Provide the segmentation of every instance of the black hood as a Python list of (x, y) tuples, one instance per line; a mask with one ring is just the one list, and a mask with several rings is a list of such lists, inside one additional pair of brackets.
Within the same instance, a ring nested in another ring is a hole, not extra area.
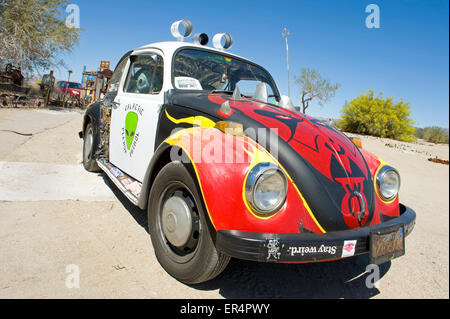
[[(344, 135), (332, 127), (327, 125), (316, 119), (269, 104), (254, 100), (243, 98), (234, 101), (229, 94), (209, 94), (194, 92), (171, 91), (166, 98), (167, 104), (185, 107), (204, 114), (217, 121), (231, 121), (240, 123), (244, 126), (244, 130), (252, 132), (249, 136), (253, 138), (273, 154), (288, 173), (304, 197), (322, 228), (327, 232), (367, 226), (372, 222), (375, 202), (374, 184), (367, 164), (359, 149)], [(221, 105), (227, 100), (231, 108), (231, 112), (227, 115), (220, 112)], [(361, 213), (364, 206), (366, 211)]]

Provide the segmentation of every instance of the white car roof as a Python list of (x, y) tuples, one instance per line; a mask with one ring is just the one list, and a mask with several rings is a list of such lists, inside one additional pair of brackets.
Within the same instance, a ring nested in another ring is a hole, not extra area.
[(173, 55), (175, 51), (181, 48), (197, 48), (206, 49), (215, 52), (235, 57), (250, 61), (247, 59), (231, 53), (225, 50), (220, 50), (212, 47), (199, 45), (191, 43), (186, 42), (170, 41), (164, 42), (158, 42), (149, 44), (141, 47), (134, 50), (134, 52), (151, 48), (155, 48), (160, 50), (166, 54)]

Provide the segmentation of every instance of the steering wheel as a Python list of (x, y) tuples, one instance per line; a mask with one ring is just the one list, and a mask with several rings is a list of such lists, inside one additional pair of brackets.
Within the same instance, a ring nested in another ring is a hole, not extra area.
[(150, 88), (151, 84), (149, 77), (149, 75), (152, 73), (148, 70), (141, 70), (136, 74), (135, 79), (136, 77), (136, 86), (138, 93), (149, 93)]

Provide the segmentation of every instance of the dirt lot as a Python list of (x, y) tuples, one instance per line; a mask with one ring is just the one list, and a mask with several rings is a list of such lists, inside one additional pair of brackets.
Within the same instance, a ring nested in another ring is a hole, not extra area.
[[(427, 158), (436, 156), (449, 160), (449, 147), (422, 143), (410, 144), (375, 138), (362, 137), (364, 147), (399, 169), (402, 176), (401, 202), (417, 211), (417, 225), (412, 235), (407, 238), (407, 255), (381, 267), (381, 278), (377, 288), (370, 289), (365, 286), (367, 257), (363, 256), (338, 262), (300, 265), (263, 264), (233, 260), (223, 274), (211, 282), (195, 286), (181, 284), (165, 273), (156, 260), (146, 228), (147, 222), (146, 214), (130, 204), (104, 176), (85, 172), (80, 164), (82, 143), (77, 134), (81, 126), (82, 113), (57, 110), (0, 110), (0, 298), (449, 298), (449, 166), (429, 162)], [(80, 288), (68, 289), (65, 282), (71, 273), (69, 265), (76, 265), (80, 271)]]

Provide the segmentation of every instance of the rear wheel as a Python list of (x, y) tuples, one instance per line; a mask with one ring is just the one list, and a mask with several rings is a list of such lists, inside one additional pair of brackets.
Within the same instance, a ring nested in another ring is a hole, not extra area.
[(86, 170), (90, 172), (99, 172), (100, 170), (94, 158), (93, 157), (95, 153), (95, 145), (94, 140), (95, 142), (94, 127), (91, 121), (87, 126), (84, 133), (83, 146), (83, 165)]
[(0, 105), (3, 107), (8, 107), (10, 102), (9, 95), (8, 97), (5, 93), (5, 95), (0, 96)]
[(217, 251), (211, 237), (206, 220), (209, 216), (203, 211), (202, 198), (198, 192), (195, 182), (190, 173), (182, 163), (176, 162), (167, 165), (160, 171), (155, 180), (150, 195), (148, 209), (148, 215), (149, 231), (157, 259), (164, 269), (172, 276), (182, 282), (189, 284), (195, 284), (211, 280), (220, 274), (226, 267), (231, 257)]

